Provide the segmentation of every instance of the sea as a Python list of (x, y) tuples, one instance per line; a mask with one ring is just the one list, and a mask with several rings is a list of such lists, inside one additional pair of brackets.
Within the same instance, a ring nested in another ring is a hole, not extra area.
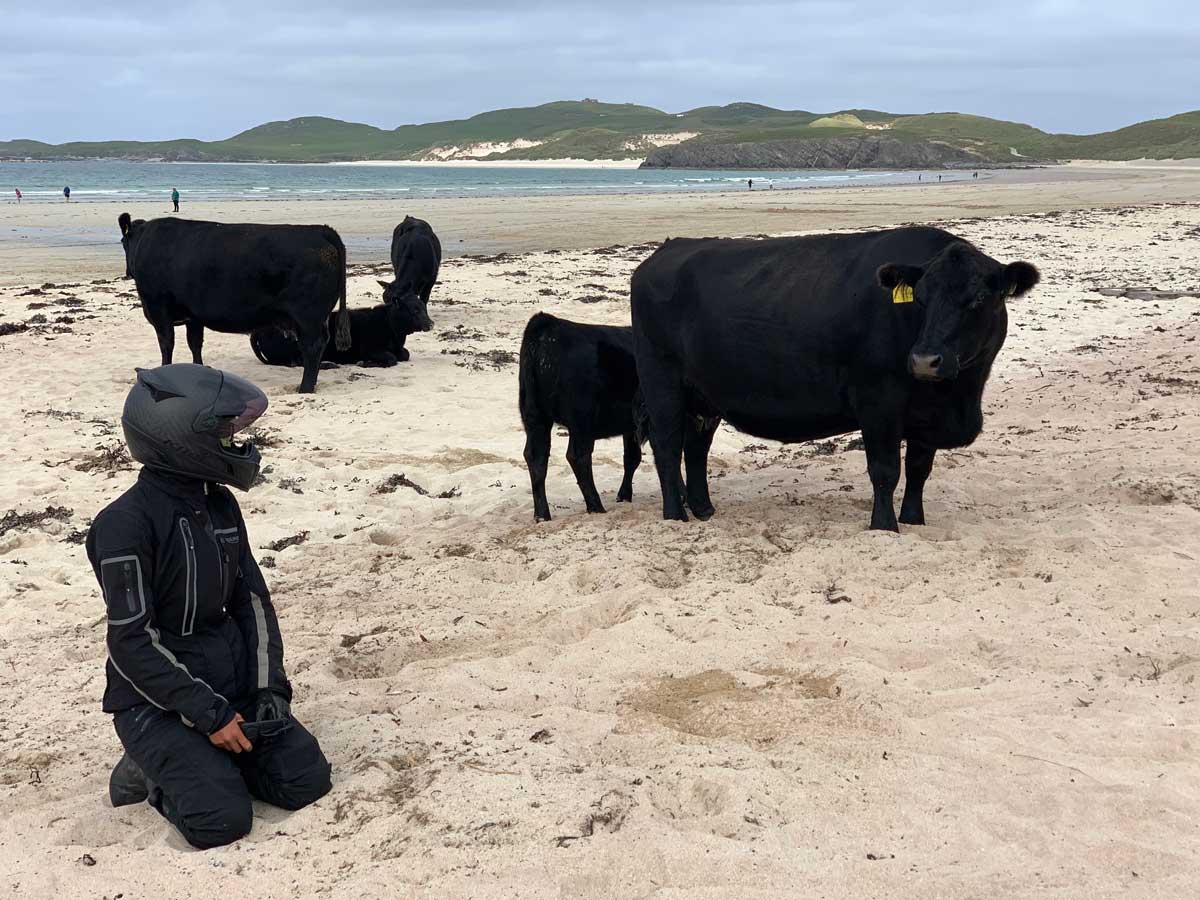
[(535, 196), (723, 191), (747, 189), (752, 178), (755, 190), (780, 190), (847, 185), (870, 185), (937, 180), (960, 180), (971, 177), (971, 172), (949, 171), (713, 170), (602, 168), (598, 167), (556, 168), (494, 164), (459, 167), (452, 164), (413, 165), (269, 164), (149, 162), (89, 160), (0, 162), (0, 200), (15, 201), (15, 189), (21, 190), (25, 202), (63, 202), (63, 186), (70, 186), (72, 202), (166, 199), (174, 187), (188, 200), (315, 200)]

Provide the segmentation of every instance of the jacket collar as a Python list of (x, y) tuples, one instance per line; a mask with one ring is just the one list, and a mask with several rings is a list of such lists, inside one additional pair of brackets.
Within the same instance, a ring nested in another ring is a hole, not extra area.
[(141, 469), (138, 480), (172, 496), (178, 497), (194, 504), (204, 504), (206, 499), (208, 485), (204, 480), (182, 476), (146, 466)]

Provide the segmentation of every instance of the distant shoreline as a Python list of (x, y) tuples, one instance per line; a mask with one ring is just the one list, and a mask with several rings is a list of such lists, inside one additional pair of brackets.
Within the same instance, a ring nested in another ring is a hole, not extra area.
[[(345, 167), (453, 168), (590, 169), (638, 169), (646, 158), (591, 160), (568, 158), (538, 160), (516, 159), (509, 160), (461, 159), (435, 160), (346, 160), (311, 162), (267, 160), (178, 160), (105, 157), (64, 157), (47, 158), (0, 158), (0, 164), (25, 164), (34, 165), (77, 162), (179, 165)], [(1165, 169), (1200, 167), (1200, 158), (1166, 159), (1139, 158), (1130, 160), (1070, 159), (1004, 163), (986, 162), (959, 165), (903, 167), (899, 166), (873, 167), (859, 167), (854, 171), (914, 171), (947, 172), (973, 170), (1005, 170), (1055, 167)], [(652, 167), (656, 170), (685, 169), (699, 171), (726, 171), (727, 167), (670, 167)], [(792, 171), (788, 168), (770, 167), (764, 168), (740, 166), (738, 171), (767, 172)], [(816, 167), (810, 171), (847, 171), (842, 169)]]

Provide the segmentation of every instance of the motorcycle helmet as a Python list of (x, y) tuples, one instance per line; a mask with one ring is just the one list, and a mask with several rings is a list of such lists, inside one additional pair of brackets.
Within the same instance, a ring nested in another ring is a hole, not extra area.
[(151, 369), (137, 369), (137, 380), (126, 398), (121, 421), (129, 452), (135, 460), (151, 468), (248, 490), (258, 475), (262, 457), (253, 443), (236, 443), (234, 436), (257, 420), (268, 407), (266, 394), (248, 380), (218, 369), (196, 364), (174, 364)]

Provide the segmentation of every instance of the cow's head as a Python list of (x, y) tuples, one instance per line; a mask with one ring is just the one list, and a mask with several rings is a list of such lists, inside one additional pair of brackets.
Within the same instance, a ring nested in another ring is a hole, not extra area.
[(388, 307), (388, 322), (394, 336), (400, 338), (412, 333), (431, 330), (434, 325), (428, 314), (427, 309), (418, 294), (410, 290), (389, 297), (385, 286), (385, 300)]
[(1027, 262), (999, 263), (966, 242), (959, 241), (949, 245), (922, 266), (887, 264), (877, 270), (877, 281), (890, 292), (905, 286), (912, 289), (912, 298), (924, 314), (922, 327), (908, 358), (908, 369), (919, 380), (936, 381), (952, 379), (979, 359), (997, 351), (1004, 340), (1007, 325), (1006, 300), (1026, 293), (1038, 283), (1040, 276), (1037, 268)]
[(128, 212), (124, 212), (117, 218), (121, 234), (121, 242), (125, 253), (126, 263), (125, 278), (132, 278), (131, 261), (142, 227), (146, 224), (144, 219), (132, 220)]

